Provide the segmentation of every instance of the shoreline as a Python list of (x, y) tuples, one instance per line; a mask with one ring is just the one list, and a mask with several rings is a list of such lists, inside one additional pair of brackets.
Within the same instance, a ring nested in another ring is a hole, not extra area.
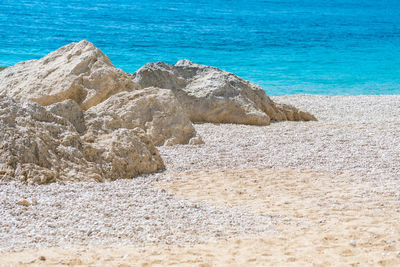
[[(2, 226), (10, 231), (0, 234), (0, 258), (10, 260), (5, 263), (40, 264), (73, 264), (83, 263), (88, 265), (100, 262), (116, 265), (140, 259), (142, 263), (157, 264), (175, 263), (186, 265), (198, 263), (235, 264), (330, 264), (378, 264), (392, 266), (400, 263), (400, 229), (395, 221), (400, 215), (399, 175), (400, 143), (400, 95), (326, 96), (314, 95), (271, 96), (275, 102), (292, 104), (315, 115), (318, 122), (279, 122), (266, 126), (256, 126), (225, 124), (194, 124), (205, 145), (181, 145), (158, 147), (167, 167), (165, 172), (132, 179), (101, 183), (82, 183), (52, 184), (44, 186), (27, 186), (16, 183), (0, 182)], [(15, 203), (26, 198), (31, 204), (35, 198), (39, 204), (26, 207)], [(53, 247), (68, 247), (68, 244), (84, 247), (68, 250)], [(39, 226), (33, 222), (42, 218), (50, 218)], [(117, 244), (127, 244), (126, 248), (106, 248)], [(30, 250), (41, 245), (50, 249)], [(139, 225), (146, 225), (145, 229), (137, 232)], [(6, 252), (16, 249), (25, 249), (21, 252)], [(134, 244), (144, 244), (150, 240), (144, 248)], [(93, 247), (85, 246), (94, 240)], [(46, 260), (39, 260), (42, 253)]]

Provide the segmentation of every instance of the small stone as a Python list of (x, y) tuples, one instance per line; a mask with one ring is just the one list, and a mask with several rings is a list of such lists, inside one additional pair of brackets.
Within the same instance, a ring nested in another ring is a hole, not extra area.
[(35, 205), (39, 204), (38, 203), (38, 200), (35, 198), (32, 199), (32, 204)]
[(351, 240), (349, 244), (354, 247), (356, 246), (356, 241), (355, 240)]
[(26, 206), (26, 207), (30, 206), (30, 203), (25, 199), (23, 199), (17, 202), (18, 205)]
[(46, 260), (45, 256), (41, 256), (40, 255), (39, 260), (43, 261), (47, 261)]

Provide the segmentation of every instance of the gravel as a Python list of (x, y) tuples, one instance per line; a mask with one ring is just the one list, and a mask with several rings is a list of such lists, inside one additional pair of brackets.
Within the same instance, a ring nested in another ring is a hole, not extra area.
[[(226, 207), (211, 206), (201, 202), (192, 202), (187, 200), (174, 198), (162, 189), (154, 188), (151, 184), (158, 179), (155, 174), (150, 177), (141, 177), (131, 180), (119, 180), (114, 182), (96, 183), (70, 183), (65, 185), (53, 184), (42, 186), (31, 186), (13, 182), (9, 183), (0, 182), (0, 250), (9, 250), (55, 246), (68, 247), (72, 245), (110, 245), (114, 243), (124, 244), (147, 245), (156, 243), (177, 244), (189, 244), (208, 241), (226, 237), (255, 234), (271, 231), (272, 217), (265, 215), (255, 215), (247, 211)], [(29, 205), (20, 203), (22, 199), (29, 203)]]
[(174, 172), (197, 171), (225, 168), (241, 169), (254, 167), (316, 169), (337, 173), (348, 172), (379, 181), (382, 187), (400, 188), (400, 96), (317, 96), (300, 95), (296, 96), (273, 97), (274, 101), (293, 104), (301, 109), (309, 111), (318, 118), (318, 122), (278, 122), (265, 127), (227, 124), (196, 124), (195, 128), (205, 141), (204, 145), (181, 145), (159, 148), (167, 167), (165, 172), (132, 179), (101, 183), (81, 183), (53, 184), (41, 186), (0, 181), (0, 250), (4, 251), (51, 246), (99, 245), (124, 244), (146, 245), (155, 243), (178, 244), (190, 244), (243, 235), (258, 235), (272, 232), (275, 218), (230, 206), (215, 206), (205, 203), (176, 198), (161, 189), (152, 186), (159, 180), (174, 179)]
[(176, 172), (220, 168), (247, 168), (251, 167), (316, 169), (337, 172), (349, 172), (380, 179), (400, 179), (400, 96), (321, 96), (300, 95), (296, 96), (273, 97), (274, 101), (292, 104), (315, 115), (319, 121), (315, 122), (281, 122), (273, 123), (269, 126), (257, 126), (222, 124), (198, 124), (194, 126), (205, 142), (204, 146), (186, 146), (164, 147), (160, 148), (163, 157), (168, 169)]

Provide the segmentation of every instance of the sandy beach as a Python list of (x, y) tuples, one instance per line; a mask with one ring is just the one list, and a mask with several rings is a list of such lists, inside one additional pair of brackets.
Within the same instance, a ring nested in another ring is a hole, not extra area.
[(159, 149), (167, 169), (160, 173), (102, 183), (91, 182), (39, 185), (25, 185), (15, 182), (0, 182), (0, 266), (46, 265), (50, 266), (77, 265), (100, 266), (162, 266), (166, 265), (207, 266), (400, 266), (400, 96), (323, 96), (295, 95), (291, 96), (272, 97), (274, 101), (291, 104), (316, 116), (319, 121), (305, 122), (280, 122), (265, 126), (257, 126), (226, 124), (195, 124), (195, 128), (204, 141), (203, 145), (185, 145), (163, 146)]

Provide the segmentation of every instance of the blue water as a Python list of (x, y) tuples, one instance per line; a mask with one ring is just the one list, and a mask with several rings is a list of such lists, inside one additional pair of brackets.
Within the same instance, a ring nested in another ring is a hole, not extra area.
[(172, 63), (185, 58), (201, 64), (216, 66), (250, 80), (262, 86), (269, 95), (300, 94), (352, 95), (363, 94), (400, 94), (400, 0), (232, 0), (228, 1), (178, 0), (146, 0), (134, 1), (112, 0), (46, 0), (40, 1), (0, 0), (0, 66), (12, 65), (20, 61), (39, 58), (67, 43), (86, 39), (92, 42), (110, 57), (115, 66), (132, 73), (146, 63), (153, 61), (161, 61)]

